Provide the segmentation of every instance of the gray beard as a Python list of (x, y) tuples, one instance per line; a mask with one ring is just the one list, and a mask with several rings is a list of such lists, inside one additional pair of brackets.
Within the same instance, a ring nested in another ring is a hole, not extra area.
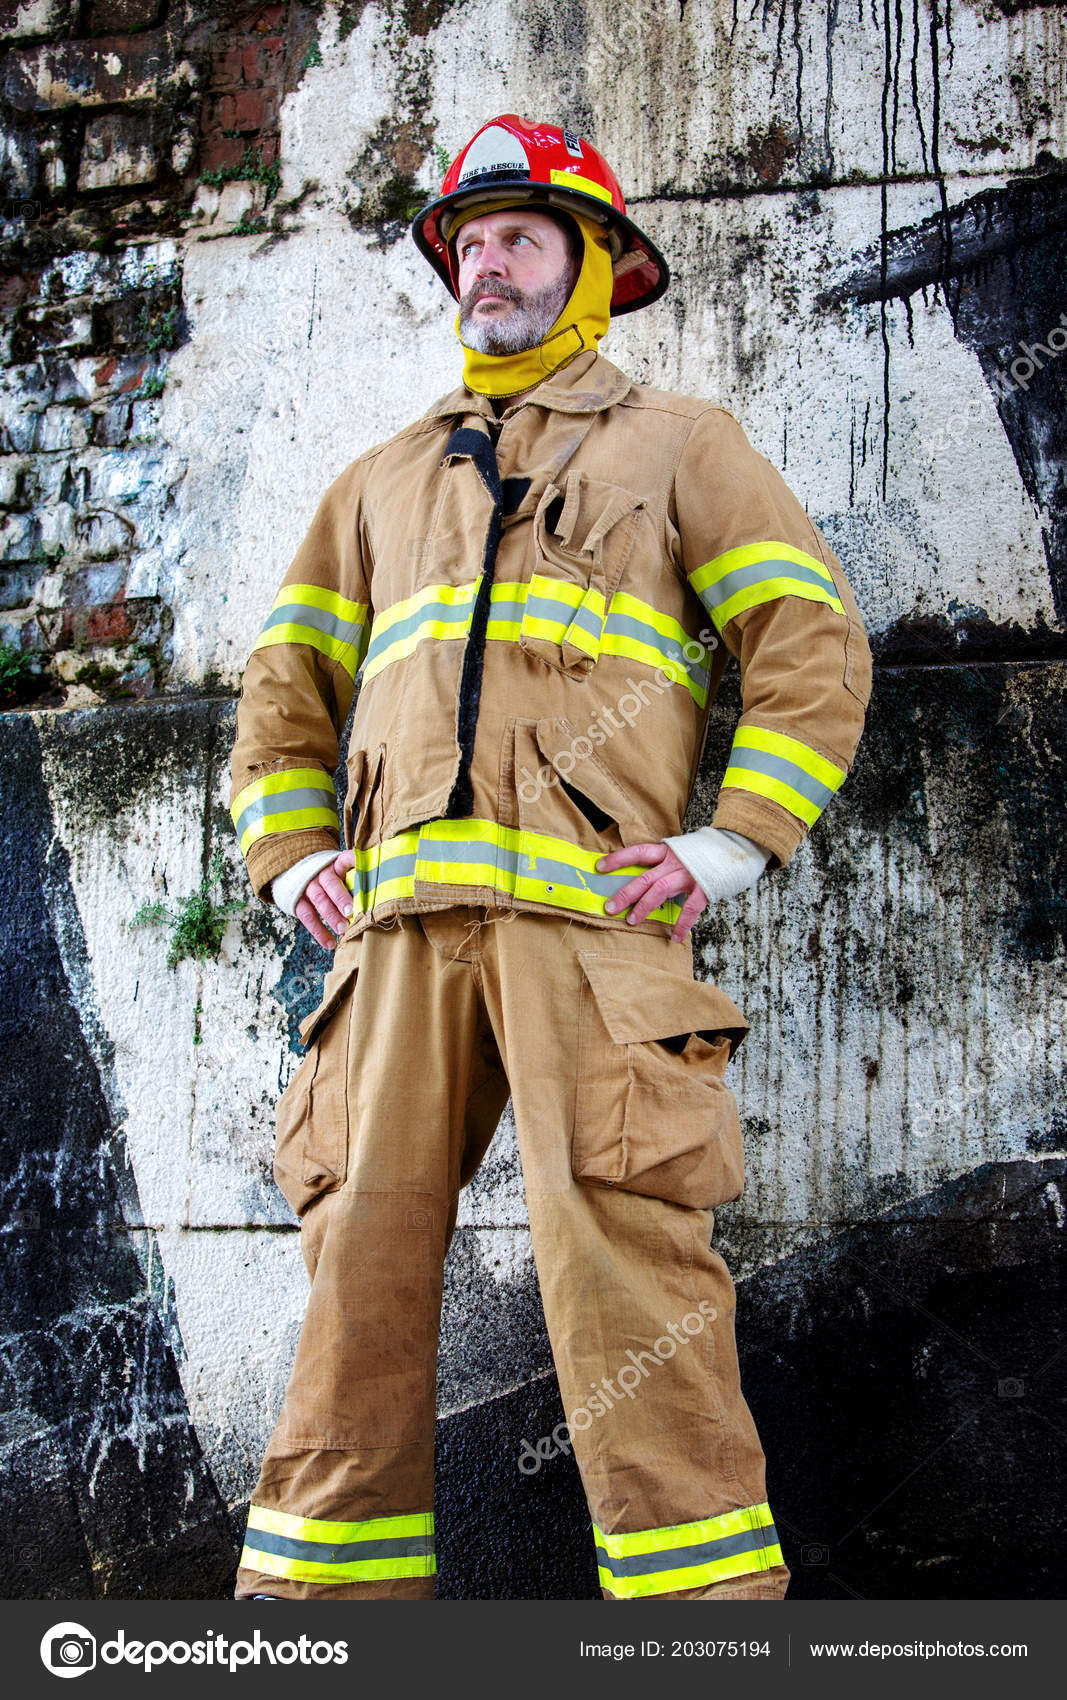
[[(472, 307), (460, 310), (460, 340), (464, 346), (488, 355), (505, 355), (530, 349), (540, 344), (565, 307), (574, 287), (568, 271), (556, 283), (526, 295), (505, 321), (474, 321)], [(510, 286), (502, 286), (509, 300), (516, 301), (520, 294)]]

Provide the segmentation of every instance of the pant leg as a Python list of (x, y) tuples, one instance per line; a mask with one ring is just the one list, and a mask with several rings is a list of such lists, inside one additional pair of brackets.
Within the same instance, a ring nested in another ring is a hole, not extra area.
[(283, 1407), (253, 1497), (235, 1597), (266, 1593), (285, 1598), (431, 1598), (433, 1594), (433, 1461), (436, 1366), (444, 1258), (455, 1220), (459, 1186), (474, 1173), (507, 1101), (507, 1084), (475, 987), (471, 963), (459, 955), (470, 918), (464, 909), (367, 930), (352, 947), (341, 941), (327, 986), (324, 1020), (279, 1104), (276, 1173), (294, 1208), (301, 1209), (301, 1245), (313, 1284)]
[[(766, 1499), (764, 1454), (740, 1384), (734, 1333), (735, 1290), (723, 1259), (711, 1247), (713, 1204), (740, 1191), (740, 1132), (734, 1100), (721, 1079), (729, 1041), (700, 1038), (697, 1029), (738, 1017), (720, 993), (694, 986), (691, 949), (663, 937), (593, 929), (578, 920), (522, 915), (494, 930), (481, 959), (486, 999), (510, 1081), (542, 1300), (572, 1441), (594, 1524), (603, 1593), (607, 1599), (783, 1598), (789, 1580)], [(606, 1178), (577, 1179), (575, 1166)]]

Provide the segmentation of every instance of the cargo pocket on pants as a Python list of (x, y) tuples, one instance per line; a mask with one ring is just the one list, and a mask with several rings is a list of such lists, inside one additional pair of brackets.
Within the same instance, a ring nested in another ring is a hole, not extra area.
[(279, 1100), (276, 1113), (276, 1138), (273, 1170), (276, 1183), (295, 1213), (301, 1217), (321, 1194), (341, 1186), (347, 1175), (349, 1131), (348, 1120), (348, 1094), (351, 998), (358, 972), (361, 938), (339, 942), (336, 954), (343, 957), (325, 978), (321, 1005), (301, 1024), (300, 1035), (307, 1052)]
[(726, 1065), (747, 1030), (747, 1022), (729, 998), (717, 988), (635, 960), (580, 951), (582, 974), (576, 1101), (571, 1170), (576, 1178), (692, 1207), (709, 1208), (741, 1196), (744, 1178), (743, 1145), (736, 1100), (724, 1080)]

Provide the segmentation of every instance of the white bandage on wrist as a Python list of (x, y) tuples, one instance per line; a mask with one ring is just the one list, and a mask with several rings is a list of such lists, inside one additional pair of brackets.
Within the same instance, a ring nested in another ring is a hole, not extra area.
[(311, 853), (273, 879), (270, 889), (273, 902), (286, 916), (295, 917), (295, 908), (311, 880), (327, 866), (331, 864), (339, 853), (339, 849)]
[(693, 832), (663, 840), (694, 877), (710, 903), (732, 897), (753, 886), (766, 868), (771, 853), (743, 835), (728, 830), (705, 826)]

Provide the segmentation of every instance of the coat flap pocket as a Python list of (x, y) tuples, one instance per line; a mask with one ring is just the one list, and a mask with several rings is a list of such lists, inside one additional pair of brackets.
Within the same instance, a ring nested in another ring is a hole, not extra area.
[(362, 934), (352, 939), (342, 939), (336, 948), (334, 965), (324, 980), (322, 998), (318, 1007), (300, 1024), (299, 1031), (302, 1044), (306, 1050), (325, 1026), (348, 992), (358, 973), (362, 942)]
[(683, 1033), (722, 1033), (729, 1037), (731, 1056), (748, 1031), (748, 1022), (727, 995), (714, 985), (697, 980), (689, 981), (668, 970), (648, 966), (643, 962), (588, 952), (577, 953), (608, 1032), (616, 1043), (637, 1043), (649, 1040), (659, 1040)]
[(549, 764), (565, 783), (578, 791), (619, 826), (624, 843), (635, 843), (648, 838), (647, 826), (641, 819), (640, 812), (623, 786), (593, 753), (591, 740), (576, 730), (566, 718), (537, 720), (534, 730), (537, 746)]
[(643, 505), (642, 501), (621, 487), (590, 479), (579, 470), (567, 475), (562, 509), (552, 528), (564, 547), (572, 551), (592, 556), (598, 544), (618, 523)]

